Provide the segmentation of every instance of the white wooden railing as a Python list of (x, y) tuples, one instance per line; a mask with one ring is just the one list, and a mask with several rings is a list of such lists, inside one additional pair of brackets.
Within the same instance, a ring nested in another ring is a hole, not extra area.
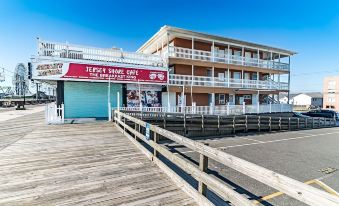
[(169, 77), (169, 83), (170, 85), (187, 86), (195, 86), (218, 87), (235, 88), (258, 89), (263, 89), (284, 90), (288, 90), (288, 83), (282, 82), (277, 82), (270, 80), (262, 81), (264, 80), (251, 80), (243, 79), (245, 80), (240, 79), (224, 78), (215, 77), (199, 76), (184, 75), (174, 74), (170, 74)]
[(47, 41), (43, 41), (39, 39), (38, 44), (38, 56), (43, 56), (57, 58), (63, 58), (83, 60), (97, 61), (110, 62), (114, 62), (128, 64), (142, 65), (158, 67), (165, 67), (165, 62), (161, 56), (152, 54), (147, 54), (132, 52), (125, 52), (120, 49), (113, 48), (111, 49), (90, 47), (65, 43), (60, 43)]
[[(113, 116), (113, 120), (118, 129), (123, 133), (153, 162), (191, 197), (201, 205), (206, 205), (211, 206), (213, 205), (207, 195), (207, 190), (211, 191), (224, 200), (231, 203), (231, 205), (242, 206), (253, 206), (257, 205), (257, 201), (252, 201), (242, 194), (230, 187), (221, 179), (208, 173), (208, 161), (212, 160), (218, 163), (234, 170), (250, 178), (277, 190), (307, 205), (318, 206), (335, 206), (339, 205), (339, 198), (322, 190), (303, 183), (291, 178), (242, 159), (227, 153), (224, 151), (217, 149), (167, 130), (158, 126), (150, 124), (144, 121), (119, 111), (114, 111)], [(159, 142), (160, 138), (164, 138), (172, 141), (180, 146), (188, 148), (200, 156), (198, 165), (184, 157), (176, 154), (170, 149)], [(185, 179), (169, 164), (165, 164), (164, 159), (165, 159), (178, 167), (183, 171), (198, 181), (198, 188), (197, 190)]]
[(248, 105), (242, 104), (244, 105), (234, 105), (226, 104), (228, 105), (208, 106), (188, 106), (180, 107), (182, 106), (164, 107), (126, 107), (114, 108), (123, 111), (134, 111), (157, 112), (166, 112), (175, 113), (196, 114), (207, 114), (230, 115), (254, 114), (265, 113), (293, 112), (293, 105), (287, 104), (266, 104)]
[(45, 112), (45, 116), (46, 124), (63, 124), (64, 122), (64, 104), (61, 104), (59, 107), (55, 102), (51, 102), (53, 103), (46, 104)]
[(172, 57), (188, 59), (200, 60), (205, 61), (218, 62), (237, 65), (249, 66), (262, 68), (266, 68), (276, 70), (284, 70), (288, 71), (290, 69), (290, 65), (287, 63), (276, 62), (272, 60), (264, 60), (262, 59), (245, 57), (233, 55), (225, 53), (197, 50), (193, 50), (188, 48), (177, 47), (171, 46), (169, 48), (169, 56)]

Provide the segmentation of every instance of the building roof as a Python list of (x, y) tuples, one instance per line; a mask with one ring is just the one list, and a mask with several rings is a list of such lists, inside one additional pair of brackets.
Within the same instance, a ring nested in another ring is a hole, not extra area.
[[(311, 97), (312, 98), (323, 98), (323, 94), (320, 92), (309, 92), (307, 93), (298, 93), (290, 94), (290, 99), (292, 99), (297, 96), (301, 94), (303, 94)], [(279, 99), (281, 99), (287, 97), (287, 94), (286, 94), (284, 95)]]
[(245, 46), (254, 47), (263, 50), (276, 52), (283, 53), (290, 55), (298, 54), (296, 52), (288, 50), (275, 47), (273, 47), (261, 44), (230, 38), (224, 37), (218, 35), (214, 35), (190, 30), (174, 27), (165, 25), (166, 26), (161, 27), (159, 31), (155, 34), (136, 51), (141, 52), (153, 43), (159, 38), (161, 37), (168, 32), (171, 33), (177, 33), (196, 37), (197, 38), (209, 39), (217, 41), (226, 42), (232, 44), (244, 45)]

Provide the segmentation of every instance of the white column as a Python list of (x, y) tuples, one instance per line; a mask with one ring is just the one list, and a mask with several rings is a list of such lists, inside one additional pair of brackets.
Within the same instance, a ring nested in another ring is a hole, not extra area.
[[(171, 34), (167, 33), (167, 56), (169, 57), (170, 53), (169, 55), (169, 41), (170, 35)], [(169, 63), (169, 59), (168, 57), (167, 60), (168, 65)]]
[(258, 48), (257, 53), (257, 58), (258, 56), (257, 62), (259, 68), (260, 66), (260, 53)]
[(242, 58), (242, 65), (244, 65), (244, 55), (245, 57), (244, 51), (244, 47), (242, 47), (242, 56), (241, 54)]
[(228, 75), (227, 74), (228, 78), (227, 77), (228, 85), (228, 89), (230, 86), (230, 77), (231, 79), (230, 75), (230, 71), (228, 67), (227, 71)]
[(231, 53), (230, 49), (230, 45), (228, 43), (228, 56), (227, 63), (230, 64), (230, 54), (231, 56), (230, 52)]
[(256, 83), (258, 90), (259, 88), (259, 72), (257, 70), (257, 79)]
[(242, 68), (241, 78), (241, 82), (243, 88), (244, 80), (244, 70)]
[(211, 76), (212, 80), (212, 84), (214, 87), (215, 82), (214, 81), (214, 75), (215, 77), (214, 72), (214, 65), (212, 68), (212, 78)]
[(192, 59), (194, 59), (194, 38), (192, 36)]
[(212, 41), (212, 62), (216, 61), (215, 60), (215, 43), (216, 42)]

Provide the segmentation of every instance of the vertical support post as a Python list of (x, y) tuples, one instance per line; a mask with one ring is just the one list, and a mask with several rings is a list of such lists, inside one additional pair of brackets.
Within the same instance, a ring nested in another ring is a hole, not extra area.
[(220, 131), (220, 117), (218, 114), (217, 118), (217, 122), (218, 126), (217, 125), (218, 129), (217, 127), (218, 131), (217, 129), (219, 136), (221, 132)]
[(228, 54), (227, 63), (230, 64), (230, 52), (231, 54), (230, 49), (230, 45), (228, 43)]
[(300, 120), (301, 119), (297, 118), (297, 128), (300, 129)]
[(244, 70), (242, 68), (241, 79), (241, 83), (243, 89), (244, 86)]
[(258, 48), (257, 53), (257, 62), (259, 68), (260, 66), (260, 53)]
[(308, 128), (308, 118), (305, 118), (305, 128)]
[(270, 115), (269, 120), (269, 131), (273, 130), (272, 129), (271, 124), (272, 126), (272, 117)]
[(216, 42), (212, 41), (212, 62), (216, 61), (215, 60), (215, 43)]
[(288, 121), (288, 130), (291, 130), (291, 118), (289, 116)]
[(245, 61), (244, 60), (245, 56), (244, 51), (244, 47), (242, 47), (241, 60), (242, 58), (242, 64), (243, 66)]
[(258, 116), (258, 132), (262, 131), (261, 130), (261, 116)]
[[(202, 172), (206, 172), (208, 168), (208, 157), (202, 154), (200, 154), (199, 163), (199, 168)], [(204, 196), (206, 196), (207, 190), (207, 185), (206, 185), (201, 181), (199, 181), (198, 189), (199, 193), (200, 193)]]
[(257, 80), (256, 78), (257, 82), (256, 80), (257, 88), (258, 90), (259, 88), (259, 72), (257, 70)]
[(281, 130), (282, 129), (281, 124), (281, 117), (279, 117), (279, 130)]
[(257, 105), (257, 114), (261, 113), (260, 112), (260, 102), (258, 100)]
[(233, 123), (232, 121), (233, 125), (233, 133), (234, 135), (236, 130), (235, 125), (235, 115), (233, 115)]
[[(154, 133), (154, 139), (153, 140), (155, 144), (158, 144), (159, 138), (158, 134), (155, 132)], [(158, 156), (156, 148), (153, 147), (153, 156), (156, 157)]]
[(248, 130), (248, 117), (249, 116), (245, 115), (245, 132), (249, 131)]
[[(137, 125), (138, 124), (134, 123), (134, 128), (136, 132), (137, 130)], [(137, 135), (134, 135), (135, 139), (137, 139)]]
[(227, 71), (228, 75), (228, 80), (227, 78), (228, 83), (227, 81), (228, 85), (228, 89), (230, 86), (230, 77), (231, 79), (230, 74), (230, 69), (228, 67)]
[(192, 59), (194, 59), (194, 38), (192, 36)]
[[(288, 102), (286, 103), (291, 104), (289, 103), (290, 101), (290, 70), (289, 68), (288, 74)], [(289, 57), (289, 66), (290, 68), (290, 55)]]
[(61, 120), (62, 124), (64, 124), (65, 116), (65, 109), (64, 104), (61, 104), (62, 115)]

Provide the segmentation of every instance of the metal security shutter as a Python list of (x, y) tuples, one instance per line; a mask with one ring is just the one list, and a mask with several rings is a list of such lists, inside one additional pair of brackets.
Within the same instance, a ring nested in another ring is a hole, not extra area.
[[(69, 82), (65, 81), (64, 86), (64, 94), (65, 114), (65, 118), (107, 118), (108, 116), (107, 94), (108, 90), (107, 83), (81, 82)], [(111, 106), (116, 108), (117, 104), (117, 92), (119, 92), (121, 100), (122, 90), (122, 84), (111, 84)]]

